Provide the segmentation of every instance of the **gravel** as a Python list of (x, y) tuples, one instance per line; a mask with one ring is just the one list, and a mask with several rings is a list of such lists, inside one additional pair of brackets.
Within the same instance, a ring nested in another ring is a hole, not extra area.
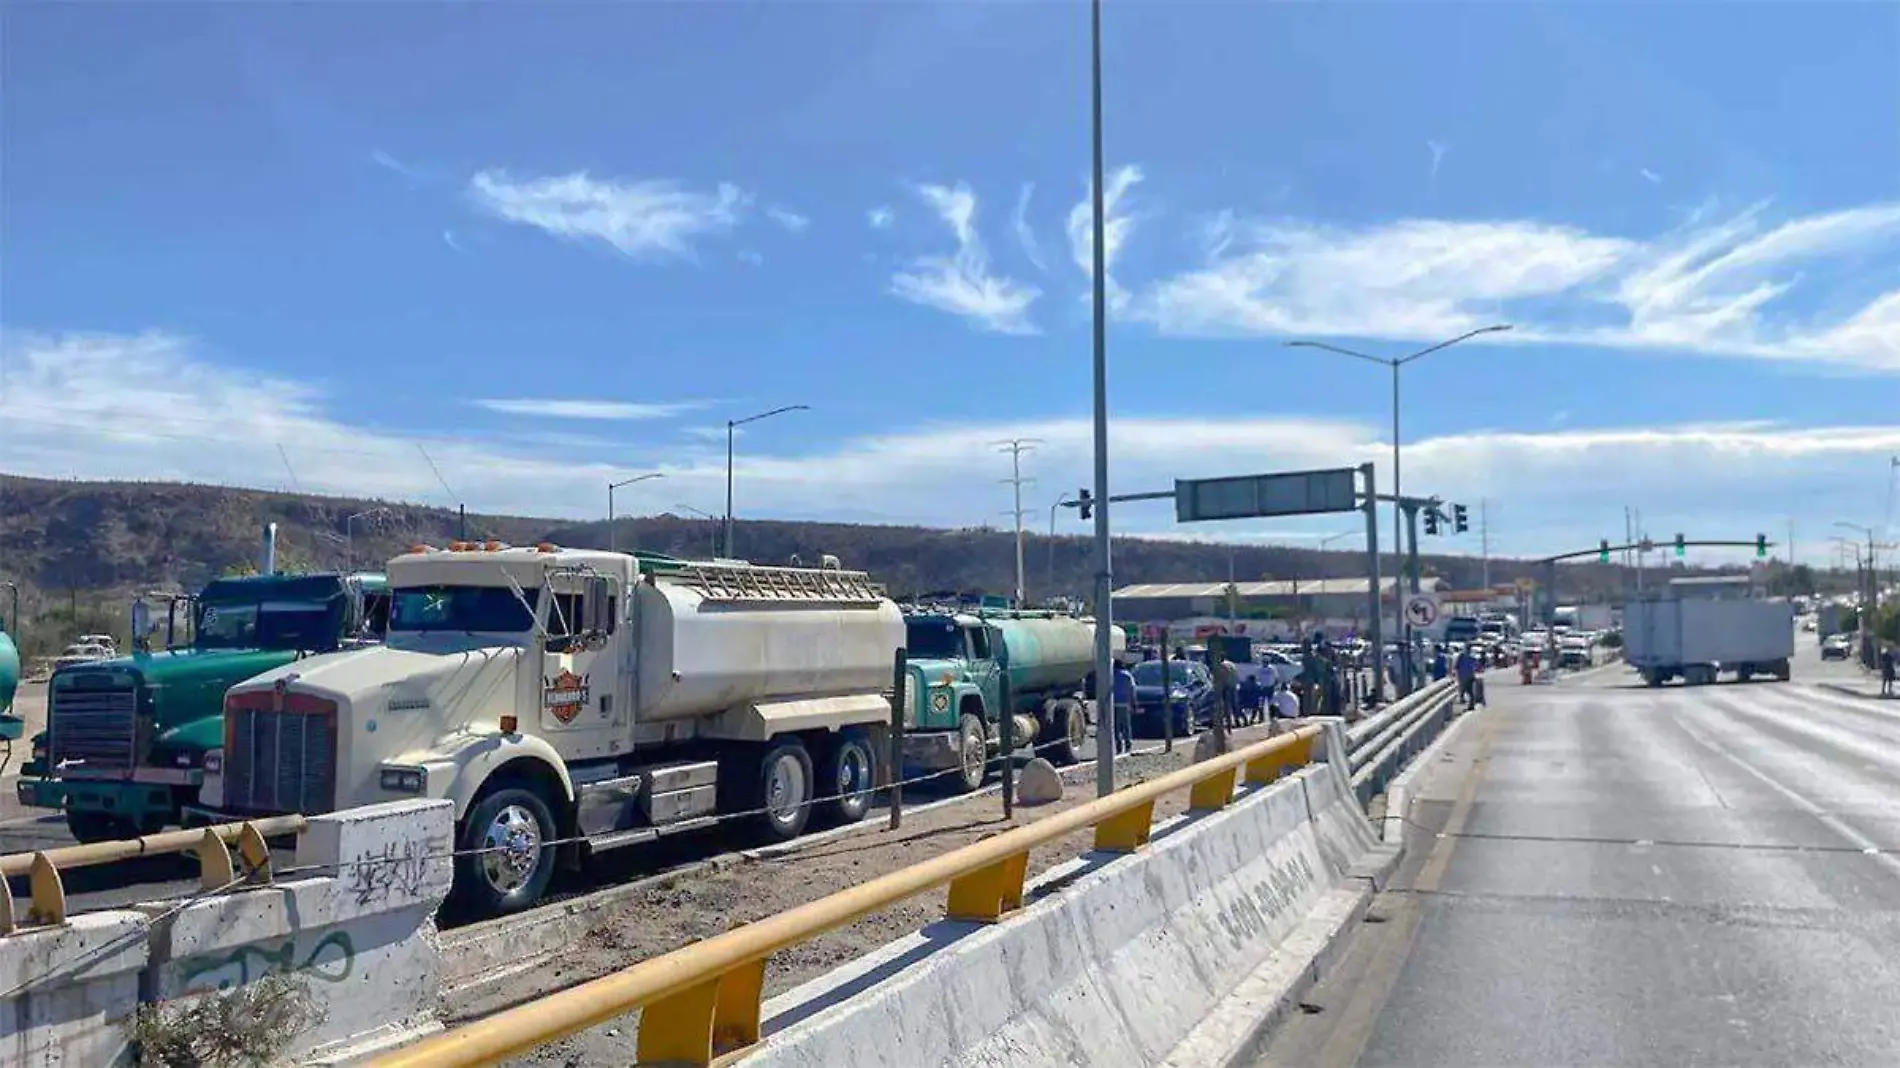
[[(764, 918), (1093, 799), (1092, 778), (1084, 782), (1068, 781), (1062, 801), (1017, 811), (1014, 821), (1005, 821), (997, 795), (981, 796), (906, 817), (899, 831), (868, 821), (862, 830), (779, 856), (746, 859), (722, 870), (656, 887), (623, 904), (558, 960), (519, 976), (477, 999), (447, 1007), (450, 1025), (484, 1016), (504, 1005), (582, 983), (752, 921)], [(945, 907), (945, 889), (911, 899), (774, 955), (765, 968), (765, 997), (781, 993), (941, 918)], [(561, 1039), (508, 1063), (541, 1068), (633, 1062), (637, 1011)], [(1177, 741), (1173, 753), (1135, 754), (1117, 762), (1117, 779), (1122, 786), (1149, 779), (1189, 764), (1194, 745)], [(1030, 855), (1030, 877), (1090, 849), (1092, 832), (1084, 829)], [(1188, 798), (1184, 789), (1157, 802), (1156, 821), (1184, 811)], [(1258, 726), (1231, 732), (1241, 744), (1268, 737), (1268, 727)]]

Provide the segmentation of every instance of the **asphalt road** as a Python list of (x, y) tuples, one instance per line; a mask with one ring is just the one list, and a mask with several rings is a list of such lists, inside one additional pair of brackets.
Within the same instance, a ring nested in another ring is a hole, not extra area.
[(1646, 690), (1618, 667), (1555, 686), (1501, 689), (1443, 774), (1433, 775), (1419, 801), (1408, 859), (1335, 970), (1308, 998), (1308, 1011), (1284, 1025), (1259, 1064), (1292, 1066), (1703, 1065), (1900, 1064), (1900, 764), (1900, 704), (1847, 696), (1823, 685), (1841, 666), (1822, 666), (1806, 641), (1797, 656), (1796, 682)]

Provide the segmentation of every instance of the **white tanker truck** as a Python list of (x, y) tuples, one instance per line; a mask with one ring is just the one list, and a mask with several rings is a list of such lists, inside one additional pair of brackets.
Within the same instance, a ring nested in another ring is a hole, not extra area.
[(545, 843), (578, 838), (592, 851), (639, 844), (747, 811), (764, 836), (783, 840), (802, 834), (818, 796), (818, 818), (844, 823), (864, 817), (887, 749), (894, 654), (906, 636), (902, 613), (859, 572), (762, 566), (489, 542), (413, 549), (387, 566), (392, 602), (387, 643), (379, 648), (301, 660), (238, 685), (225, 698), (225, 748), (208, 762), (203, 804), (220, 815), (328, 811), (413, 796), (453, 800), (458, 832), (456, 863), (454, 898), (472, 913), (497, 915), (526, 907), (542, 896), (557, 862), (579, 862), (582, 849)]

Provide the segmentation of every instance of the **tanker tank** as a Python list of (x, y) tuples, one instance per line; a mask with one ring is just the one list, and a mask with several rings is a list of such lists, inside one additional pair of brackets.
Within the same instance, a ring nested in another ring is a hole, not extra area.
[(904, 644), (905, 625), (899, 608), (887, 599), (735, 602), (708, 597), (703, 589), (682, 578), (662, 574), (654, 582), (639, 584), (636, 602), (639, 636), (636, 706), (643, 721), (673, 720), (712, 715), (747, 703), (825, 695), (889, 691), (894, 651)]
[(4, 631), (0, 631), (0, 714), (10, 713), (20, 677), (21, 663), (17, 649), (11, 637)]
[[(1012, 691), (1026, 698), (1053, 690), (1078, 689), (1094, 668), (1095, 622), (1091, 619), (1057, 616), (1041, 617), (1024, 615), (1013, 617), (990, 617), (986, 619), (1001, 635), (1006, 653)], [(1126, 637), (1117, 629), (1110, 632), (1112, 653), (1119, 658), (1126, 650)]]

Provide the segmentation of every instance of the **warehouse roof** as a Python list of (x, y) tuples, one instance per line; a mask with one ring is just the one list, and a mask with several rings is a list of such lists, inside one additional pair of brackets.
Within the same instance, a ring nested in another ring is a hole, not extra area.
[[(1234, 584), (1240, 597), (1246, 598), (1338, 595), (1367, 595), (1370, 582), (1364, 578), (1330, 578), (1296, 581), (1239, 582)], [(1114, 590), (1114, 599), (1128, 600), (1225, 597), (1228, 584), (1224, 582), (1136, 584)], [(1382, 592), (1393, 590), (1396, 580), (1386, 577), (1381, 584)], [(1440, 580), (1426, 579), (1421, 585), (1432, 587)]]

